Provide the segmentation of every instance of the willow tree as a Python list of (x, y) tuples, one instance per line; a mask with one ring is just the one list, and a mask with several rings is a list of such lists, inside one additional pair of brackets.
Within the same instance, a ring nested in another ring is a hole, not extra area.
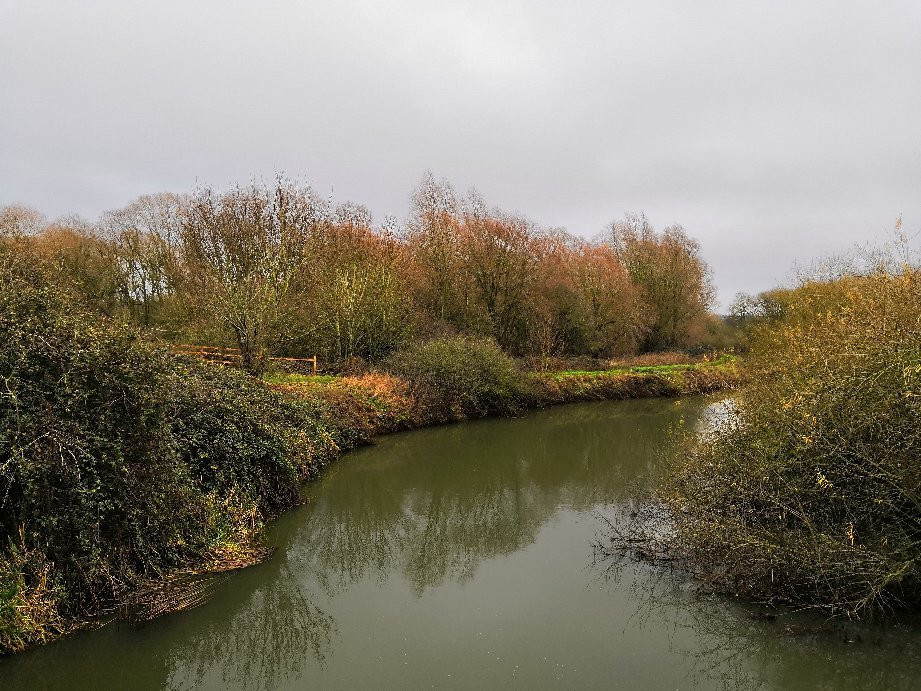
[(468, 325), (469, 299), (469, 285), (461, 266), (462, 241), (457, 199), (453, 188), (447, 180), (436, 181), (431, 172), (426, 172), (420, 184), (412, 195), (412, 211), (406, 230), (406, 238), (410, 255), (415, 266), (416, 291), (420, 305), (430, 317), (440, 323), (463, 329)]
[(581, 323), (586, 337), (585, 350), (595, 356), (611, 356), (635, 353), (640, 344), (649, 332), (651, 316), (649, 308), (642, 299), (640, 291), (612, 248), (606, 245), (584, 244), (570, 255), (569, 270), (578, 300)]
[(689, 345), (691, 327), (699, 320), (706, 317), (713, 295), (709, 268), (701, 256), (699, 244), (688, 236), (680, 225), (673, 225), (660, 232), (655, 230), (644, 214), (631, 214), (621, 221), (614, 222), (602, 240), (611, 247), (628, 272), (632, 281), (640, 288), (651, 311), (652, 323), (644, 344), (647, 350), (658, 350)]
[(489, 211), (483, 201), (473, 191), (463, 217), (462, 242), (463, 267), (471, 282), (478, 309), (485, 318), (490, 335), (507, 351), (518, 353), (528, 352), (529, 347), (531, 316), (533, 309), (532, 292), (541, 258), (539, 244), (535, 240), (536, 228), (525, 219), (503, 213), (497, 210)]
[(410, 287), (411, 266), (404, 245), (384, 229), (377, 233), (372, 227), (370, 214), (357, 206), (345, 211), (341, 206), (336, 213), (336, 221), (324, 226), (320, 245), (324, 261), (315, 267), (313, 297), (310, 307), (314, 324), (314, 343), (316, 348), (328, 357), (341, 361), (351, 357), (379, 359), (403, 343), (412, 328), (415, 318)]

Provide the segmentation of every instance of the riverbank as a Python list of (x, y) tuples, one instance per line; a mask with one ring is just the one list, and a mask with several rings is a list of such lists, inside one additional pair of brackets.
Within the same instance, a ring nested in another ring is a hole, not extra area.
[(411, 380), (383, 372), (373, 372), (356, 376), (313, 377), (298, 375), (276, 375), (265, 378), (269, 387), (285, 395), (314, 402), (324, 409), (324, 420), (343, 430), (348, 430), (358, 443), (369, 443), (375, 436), (400, 431), (551, 406), (585, 401), (699, 395), (735, 388), (742, 382), (742, 373), (737, 358), (725, 354), (713, 359), (669, 365), (622, 367), (597, 371), (520, 372), (520, 388), (513, 400), (505, 400), (473, 416), (451, 401), (433, 402), (418, 394)]
[[(120, 616), (143, 620), (200, 603), (197, 575), (254, 564), (267, 555), (260, 540), (265, 524), (301, 501), (301, 487), (343, 452), (371, 442), (376, 435), (486, 416), (514, 415), (525, 410), (570, 402), (700, 394), (733, 387), (740, 381), (740, 369), (732, 356), (687, 363), (593, 371), (526, 372), (492, 343), (450, 338), (423, 344), (387, 362), (389, 371), (337, 377), (278, 376), (263, 381), (214, 365), (176, 357), (126, 334), (87, 331), (75, 345), (73, 333), (83, 334), (71, 315), (64, 313), (46, 328), (44, 353), (20, 343), (17, 358), (15, 426), (7, 443), (12, 447), (5, 531), (12, 537), (0, 560), (0, 651), (14, 652), (48, 642), (107, 617)], [(77, 470), (62, 473), (60, 457), (74, 457)], [(28, 364), (38, 356), (44, 369)]]

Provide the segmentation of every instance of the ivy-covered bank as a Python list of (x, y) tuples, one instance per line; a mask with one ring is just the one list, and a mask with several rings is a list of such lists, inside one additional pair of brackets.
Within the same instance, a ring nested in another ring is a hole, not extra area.
[(352, 377), (279, 377), (262, 381), (238, 371), (175, 356), (124, 326), (88, 316), (39, 279), (27, 264), (6, 256), (0, 278), (0, 650), (11, 653), (53, 639), (136, 600), (138, 594), (177, 575), (244, 566), (260, 559), (259, 538), (264, 523), (299, 501), (301, 486), (340, 453), (386, 432), (491, 415), (511, 415), (528, 408), (572, 401), (702, 393), (733, 386), (740, 376), (730, 358), (693, 364), (587, 372), (528, 373), (491, 342), (457, 338), (432, 341), (401, 351), (370, 373)]

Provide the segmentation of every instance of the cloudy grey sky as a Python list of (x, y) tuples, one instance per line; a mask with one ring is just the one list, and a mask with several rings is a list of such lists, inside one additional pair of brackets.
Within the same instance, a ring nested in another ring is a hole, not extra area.
[(626, 211), (644, 210), (658, 227), (679, 221), (700, 241), (724, 302), (738, 290), (759, 291), (785, 279), (794, 263), (883, 237), (901, 214), (907, 231), (921, 230), (921, 4), (916, 0), (861, 1), (526, 1), (346, 0), (18, 1), (0, 0), (0, 205), (15, 202), (35, 206), (50, 216), (73, 212), (92, 218), (145, 192), (191, 190), (199, 181), (220, 185), (282, 171), (340, 199), (366, 203), (377, 216), (406, 216), (410, 192), (427, 167), (462, 190), (474, 184), (491, 203), (589, 237)]

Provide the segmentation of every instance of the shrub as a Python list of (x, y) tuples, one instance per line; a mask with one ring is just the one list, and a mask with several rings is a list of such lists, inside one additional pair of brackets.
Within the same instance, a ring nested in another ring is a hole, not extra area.
[(418, 398), (429, 416), (436, 421), (442, 421), (483, 416), (489, 414), (505, 414), (518, 410), (527, 394), (523, 376), (512, 359), (508, 356), (492, 340), (473, 340), (460, 337), (433, 340), (412, 346), (392, 356), (387, 363), (388, 369), (409, 381), (412, 394)]
[(319, 425), (320, 413), (310, 400), (294, 401), (283, 398), (241, 371), (187, 361), (177, 366), (171, 408), (172, 433), (179, 457), (202, 489), (225, 497), (232, 493), (255, 503), (261, 515), (273, 515), (297, 501), (299, 485), (316, 466), (324, 462), (335, 445), (334, 441), (322, 442), (325, 431)]
[(198, 519), (193, 487), (170, 435), (166, 357), (126, 333), (98, 326), (77, 311), (68, 310), (62, 297), (43, 285), (40, 276), (8, 263), (0, 279), (0, 370), (5, 384), (0, 406), (0, 465), (3, 469), (0, 544), (10, 542), (21, 533), (27, 548), (42, 551), (68, 586), (68, 599), (80, 608), (87, 606), (101, 589), (114, 590), (134, 573), (157, 569), (176, 562), (189, 547), (181, 538)]
[(855, 616), (903, 604), (916, 604), (921, 593), (921, 289), (921, 272), (907, 267), (898, 273), (878, 271), (822, 283), (807, 283), (791, 293), (785, 314), (779, 322), (764, 325), (755, 335), (749, 365), (749, 385), (737, 399), (733, 413), (715, 431), (692, 443), (687, 462), (663, 492), (667, 516), (676, 528), (669, 547), (681, 553), (691, 567), (729, 591), (767, 602), (787, 602)]
[(226, 552), (230, 541), (245, 550), (264, 518), (297, 501), (299, 483), (337, 449), (337, 434), (322, 427), (321, 413), (311, 401), (289, 401), (246, 375), (199, 362), (179, 360), (120, 325), (94, 320), (46, 282), (40, 270), (0, 246), (0, 466), (0, 646), (13, 649), (45, 639), (59, 616), (71, 620), (110, 608), (127, 589), (172, 569), (202, 563)]

